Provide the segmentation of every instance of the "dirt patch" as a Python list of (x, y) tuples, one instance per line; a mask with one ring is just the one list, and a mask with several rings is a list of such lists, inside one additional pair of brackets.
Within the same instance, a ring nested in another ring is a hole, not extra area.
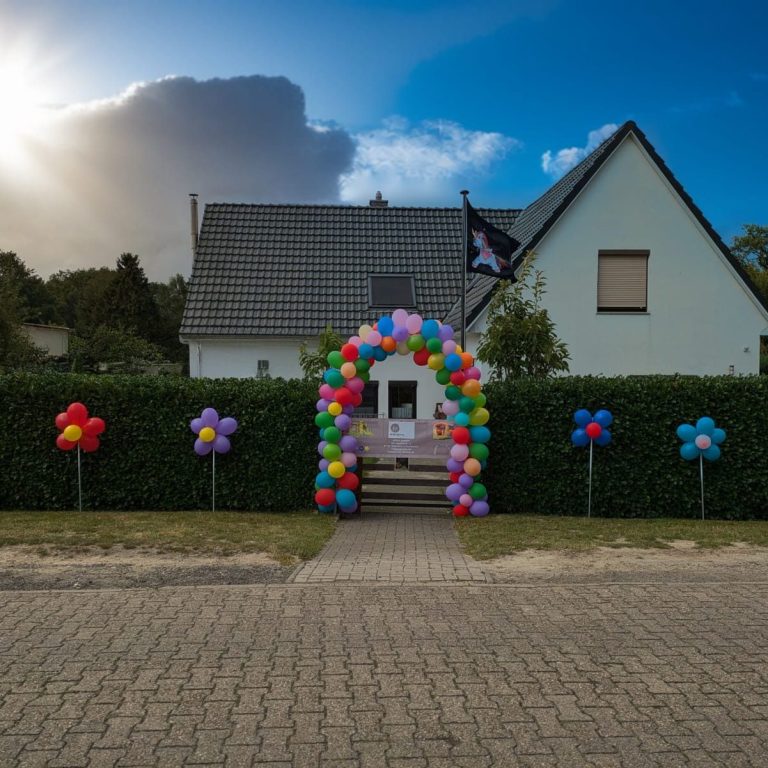
[(116, 547), (106, 550), (91, 547), (49, 552), (45, 548), (22, 546), (0, 548), (0, 590), (79, 589), (229, 584), (276, 583), (285, 582), (295, 566), (283, 566), (264, 553), (243, 553), (227, 556), (159, 552), (151, 549), (127, 549)]
[(497, 582), (572, 582), (589, 583), (594, 582), (731, 581), (768, 581), (768, 548), (750, 547), (742, 543), (717, 549), (698, 549), (693, 542), (672, 542), (672, 549), (650, 549), (601, 547), (585, 552), (576, 552), (541, 550), (527, 550), (511, 555), (483, 562), (483, 566)]

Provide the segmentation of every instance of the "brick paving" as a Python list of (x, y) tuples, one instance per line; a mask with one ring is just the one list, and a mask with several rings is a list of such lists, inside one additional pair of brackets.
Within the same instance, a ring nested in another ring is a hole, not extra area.
[(0, 765), (5, 767), (92, 768), (107, 766), (230, 766), (352, 768), (439, 768), (505, 766), (768, 766), (768, 583), (569, 585), (524, 586), (465, 584), (331, 584), (201, 587), (75, 592), (0, 592)]
[(375, 581), (393, 583), (443, 581), (464, 581), (485, 582), (490, 580), (480, 563), (462, 552), (449, 515), (375, 513), (339, 521), (336, 532), (318, 556), (299, 567), (290, 580), (297, 583), (344, 581)]

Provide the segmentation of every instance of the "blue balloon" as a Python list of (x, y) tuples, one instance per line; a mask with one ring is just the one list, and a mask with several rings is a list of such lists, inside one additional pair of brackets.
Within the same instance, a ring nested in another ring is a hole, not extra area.
[(720, 449), (717, 444), (712, 443), (710, 447), (702, 451), (703, 457), (709, 461), (715, 461), (720, 458), (721, 453)]
[(348, 489), (339, 489), (336, 493), (336, 502), (340, 508), (344, 509), (356, 506), (356, 498), (354, 492)]
[(580, 427), (585, 428), (592, 420), (592, 414), (588, 410), (584, 409), (578, 409), (574, 415), (574, 420), (576, 424)]
[(689, 424), (681, 424), (676, 431), (677, 436), (684, 442), (693, 442), (697, 435), (696, 428)]
[(726, 438), (726, 431), (720, 428), (715, 428), (711, 436), (713, 443), (718, 444), (718, 445), (724, 442)]
[(680, 447), (680, 455), (685, 459), (691, 461), (699, 458), (699, 450), (696, 445), (692, 442), (684, 442)]
[(335, 505), (319, 505), (317, 510), (321, 513), (327, 514), (335, 512)]
[(386, 359), (388, 355), (386, 351), (382, 347), (378, 346), (373, 348), (373, 356), (376, 361), (382, 361)]
[(460, 412), (453, 417), (453, 419), (458, 426), (463, 426), (465, 427), (469, 425), (470, 418), (469, 414), (464, 412)]
[(585, 429), (579, 428), (574, 431), (571, 435), (571, 439), (574, 446), (579, 447), (586, 447), (589, 443), (590, 439), (586, 433)]
[(374, 349), (371, 345), (366, 343), (361, 343), (358, 349), (359, 357), (367, 360), (373, 356)]
[(382, 316), (377, 323), (377, 329), (382, 337), (391, 336), (394, 328), (394, 322), (390, 316)]
[(490, 440), (491, 432), (486, 426), (473, 426), (469, 428), (471, 440), (472, 442), (481, 443), (486, 443)]
[(332, 488), (335, 483), (335, 479), (326, 471), (322, 471), (317, 475), (316, 480), (316, 485), (320, 488)]
[(427, 340), (438, 336), (440, 328), (439, 322), (433, 319), (428, 319), (423, 322), (420, 332), (423, 338)]
[(714, 420), (709, 417), (704, 416), (699, 419), (696, 424), (696, 429), (699, 434), (705, 434), (711, 436), (715, 429), (715, 424)]
[(596, 412), (594, 417), (594, 421), (604, 428), (608, 427), (613, 423), (613, 417), (609, 410), (601, 409)]
[(609, 445), (612, 440), (612, 436), (610, 431), (606, 429), (603, 429), (600, 435), (594, 441), (597, 445), (603, 447)]
[(456, 353), (449, 353), (445, 358), (445, 368), (452, 372), (456, 371), (460, 369), (462, 364), (462, 360), (460, 356)]

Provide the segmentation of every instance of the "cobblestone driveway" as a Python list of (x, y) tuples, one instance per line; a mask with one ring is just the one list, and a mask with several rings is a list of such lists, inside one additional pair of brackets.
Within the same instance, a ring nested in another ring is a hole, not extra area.
[(453, 768), (460, 766), (768, 766), (768, 584), (548, 586), (456, 585), (287, 585), (76, 592), (0, 593), (0, 764), (4, 766), (144, 766), (219, 765)]

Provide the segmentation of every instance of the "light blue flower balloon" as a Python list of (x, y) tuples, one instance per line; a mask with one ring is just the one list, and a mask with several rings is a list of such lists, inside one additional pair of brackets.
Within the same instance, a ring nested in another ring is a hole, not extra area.
[(718, 445), (725, 441), (726, 437), (726, 431), (720, 428), (715, 428), (711, 436), (713, 443)]
[(694, 442), (684, 442), (680, 447), (680, 454), (683, 459), (690, 461), (697, 459), (699, 456), (699, 450), (696, 446)]
[(696, 424), (696, 430), (698, 434), (705, 434), (711, 437), (715, 429), (715, 424), (714, 420), (709, 417), (704, 416), (699, 419)]
[(720, 458), (721, 453), (720, 449), (717, 445), (713, 443), (710, 447), (702, 451), (703, 457), (709, 461), (715, 461)]
[(696, 439), (697, 433), (696, 429), (693, 425), (687, 424), (681, 424), (677, 429), (677, 436), (684, 442), (692, 442)]

